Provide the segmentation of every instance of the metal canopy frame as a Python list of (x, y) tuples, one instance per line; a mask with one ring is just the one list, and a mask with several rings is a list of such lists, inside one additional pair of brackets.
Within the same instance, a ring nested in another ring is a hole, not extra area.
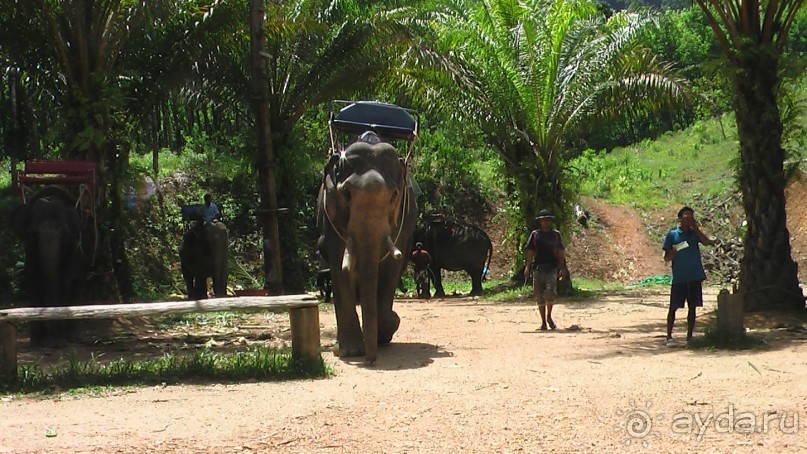
[[(351, 139), (349, 143), (353, 143), (357, 136), (367, 131), (373, 131), (384, 141), (395, 141), (404, 140), (408, 142), (407, 161), (411, 155), (414, 144), (418, 137), (419, 113), (416, 111), (391, 104), (374, 101), (355, 101), (335, 100), (334, 104), (347, 104), (336, 113), (331, 112), (329, 120), (329, 128), (331, 136), (331, 154), (337, 153), (345, 148), (344, 142), (338, 140), (347, 136)], [(341, 133), (341, 137), (337, 137), (337, 133)]]

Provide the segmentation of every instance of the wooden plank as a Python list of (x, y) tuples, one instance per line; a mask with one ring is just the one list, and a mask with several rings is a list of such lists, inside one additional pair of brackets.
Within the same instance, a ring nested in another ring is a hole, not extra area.
[(232, 310), (237, 311), (256, 311), (274, 309), (292, 309), (318, 306), (319, 302), (316, 297), (305, 294), (253, 297), (232, 297), (193, 301), (157, 302), (129, 304), (95, 305), (59, 307), (34, 307), (7, 309), (0, 309), (0, 321), (60, 320), (69, 319), (96, 319), (144, 316), (174, 313), (207, 312)]
[(18, 377), (17, 370), (17, 343), (16, 328), (13, 324), (0, 321), (0, 383), (12, 383), (16, 381)]

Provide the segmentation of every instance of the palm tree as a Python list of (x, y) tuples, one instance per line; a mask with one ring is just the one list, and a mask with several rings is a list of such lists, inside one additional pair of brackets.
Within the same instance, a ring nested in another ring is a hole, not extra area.
[[(289, 181), (295, 169), (283, 169), (284, 157), (296, 150), (291, 138), (293, 131), (305, 113), (338, 99), (352, 96), (358, 93), (371, 93), (373, 88), (378, 86), (382, 75), (393, 67), (396, 50), (404, 47), (411, 36), (407, 25), (419, 10), (418, 3), (401, 0), (374, 1), (366, 0), (343, 1), (339, 0), (279, 0), (265, 4), (265, 51), (260, 53), (265, 59), (265, 87), (268, 104), (268, 128), (271, 132), (266, 145), (272, 151), (273, 159), (259, 147), (254, 162), (260, 180), (258, 184), (261, 203), (259, 214), (265, 227), (264, 238), (273, 238), (274, 234), (269, 227), (276, 208), (272, 206), (268, 167), (275, 166), (279, 202), (293, 203), (297, 191)], [(249, 41), (230, 38), (221, 45), (211, 47), (204, 60), (200, 61), (196, 88), (215, 103), (235, 103), (255, 109), (254, 115), (258, 116), (258, 103), (252, 102), (250, 55)], [(271, 256), (264, 255), (267, 285), (277, 278), (267, 274), (278, 267), (271, 263)], [(280, 235), (289, 241), (295, 228), (294, 222), (283, 222)], [(301, 275), (300, 270), (285, 269), (282, 276)], [(277, 250), (271, 239), (263, 249)], [(236, 36), (247, 36), (245, 20), (242, 29)], [(297, 210), (288, 206), (288, 217)], [(284, 243), (285, 248), (294, 249), (296, 245)]]
[(805, 302), (798, 280), (797, 266), (791, 257), (790, 237), (786, 222), (785, 197), (786, 174), (783, 166), (786, 153), (782, 146), (783, 128), (777, 98), (780, 81), (780, 60), (787, 36), (803, 0), (697, 0), (698, 5), (704, 11), (732, 69), (733, 101), (740, 144), (739, 182), (743, 198), (743, 205), (748, 224), (744, 240), (744, 254), (741, 264), (739, 291), (743, 294), (745, 307), (749, 310), (774, 309), (804, 310)]
[[(159, 86), (176, 75), (170, 70), (182, 65), (184, 56), (190, 55), (188, 42), (198, 34), (193, 31), (205, 28), (210, 10), (209, 3), (217, 4), (221, 1), (153, 2), (142, 0), (124, 2), (112, 0), (0, 0), (0, 47), (10, 66), (25, 72), (36, 85), (36, 89), (49, 95), (58, 112), (56, 134), (63, 146), (59, 154), (62, 158), (95, 160), (99, 165), (99, 198), (96, 216), (98, 226), (110, 226), (98, 253), (96, 276), (103, 280), (93, 287), (100, 290), (95, 297), (107, 300), (117, 299), (119, 291), (126, 296), (131, 294), (131, 278), (120, 232), (120, 177), (128, 164), (123, 144), (125, 127), (136, 120), (138, 109), (147, 106)], [(170, 30), (173, 38), (158, 40), (171, 45), (166, 47), (154, 46), (154, 39)], [(114, 269), (116, 279), (110, 279), (109, 269)]]
[(632, 111), (651, 111), (666, 103), (681, 101), (687, 97), (687, 83), (677, 76), (671, 65), (660, 61), (640, 45), (638, 38), (652, 23), (652, 17), (636, 12), (619, 13), (606, 20), (596, 2), (581, 0), (547, 1), (533, 0), (491, 0), (471, 1), (457, 0), (439, 13), (432, 29), (435, 46), (412, 50), (410, 67), (426, 67), (412, 75), (421, 81), (419, 94), (436, 106), (451, 109), (450, 114), (460, 116), (479, 125), (504, 162), (519, 203), (521, 222), (532, 220), (540, 207), (550, 207), (561, 213), (568, 211), (564, 191), (564, 165), (570, 155), (566, 145), (572, 136), (592, 122)]

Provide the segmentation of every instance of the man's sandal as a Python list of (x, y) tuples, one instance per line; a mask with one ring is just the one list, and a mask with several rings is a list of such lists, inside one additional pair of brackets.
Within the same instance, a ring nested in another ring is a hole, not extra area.
[(555, 330), (557, 327), (553, 320), (549, 320), (549, 322), (548, 323), (551, 330)]

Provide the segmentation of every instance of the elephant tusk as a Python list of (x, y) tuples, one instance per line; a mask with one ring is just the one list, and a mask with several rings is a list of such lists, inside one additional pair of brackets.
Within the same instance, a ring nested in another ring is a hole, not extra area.
[(342, 270), (346, 272), (351, 272), (354, 266), (354, 261), (352, 255), (350, 251), (352, 248), (352, 239), (347, 239), (346, 244), (343, 256), (342, 265)]
[(398, 260), (402, 258), (402, 254), (400, 250), (396, 247), (393, 241), (390, 236), (386, 236), (386, 245), (392, 255), (394, 259)]

